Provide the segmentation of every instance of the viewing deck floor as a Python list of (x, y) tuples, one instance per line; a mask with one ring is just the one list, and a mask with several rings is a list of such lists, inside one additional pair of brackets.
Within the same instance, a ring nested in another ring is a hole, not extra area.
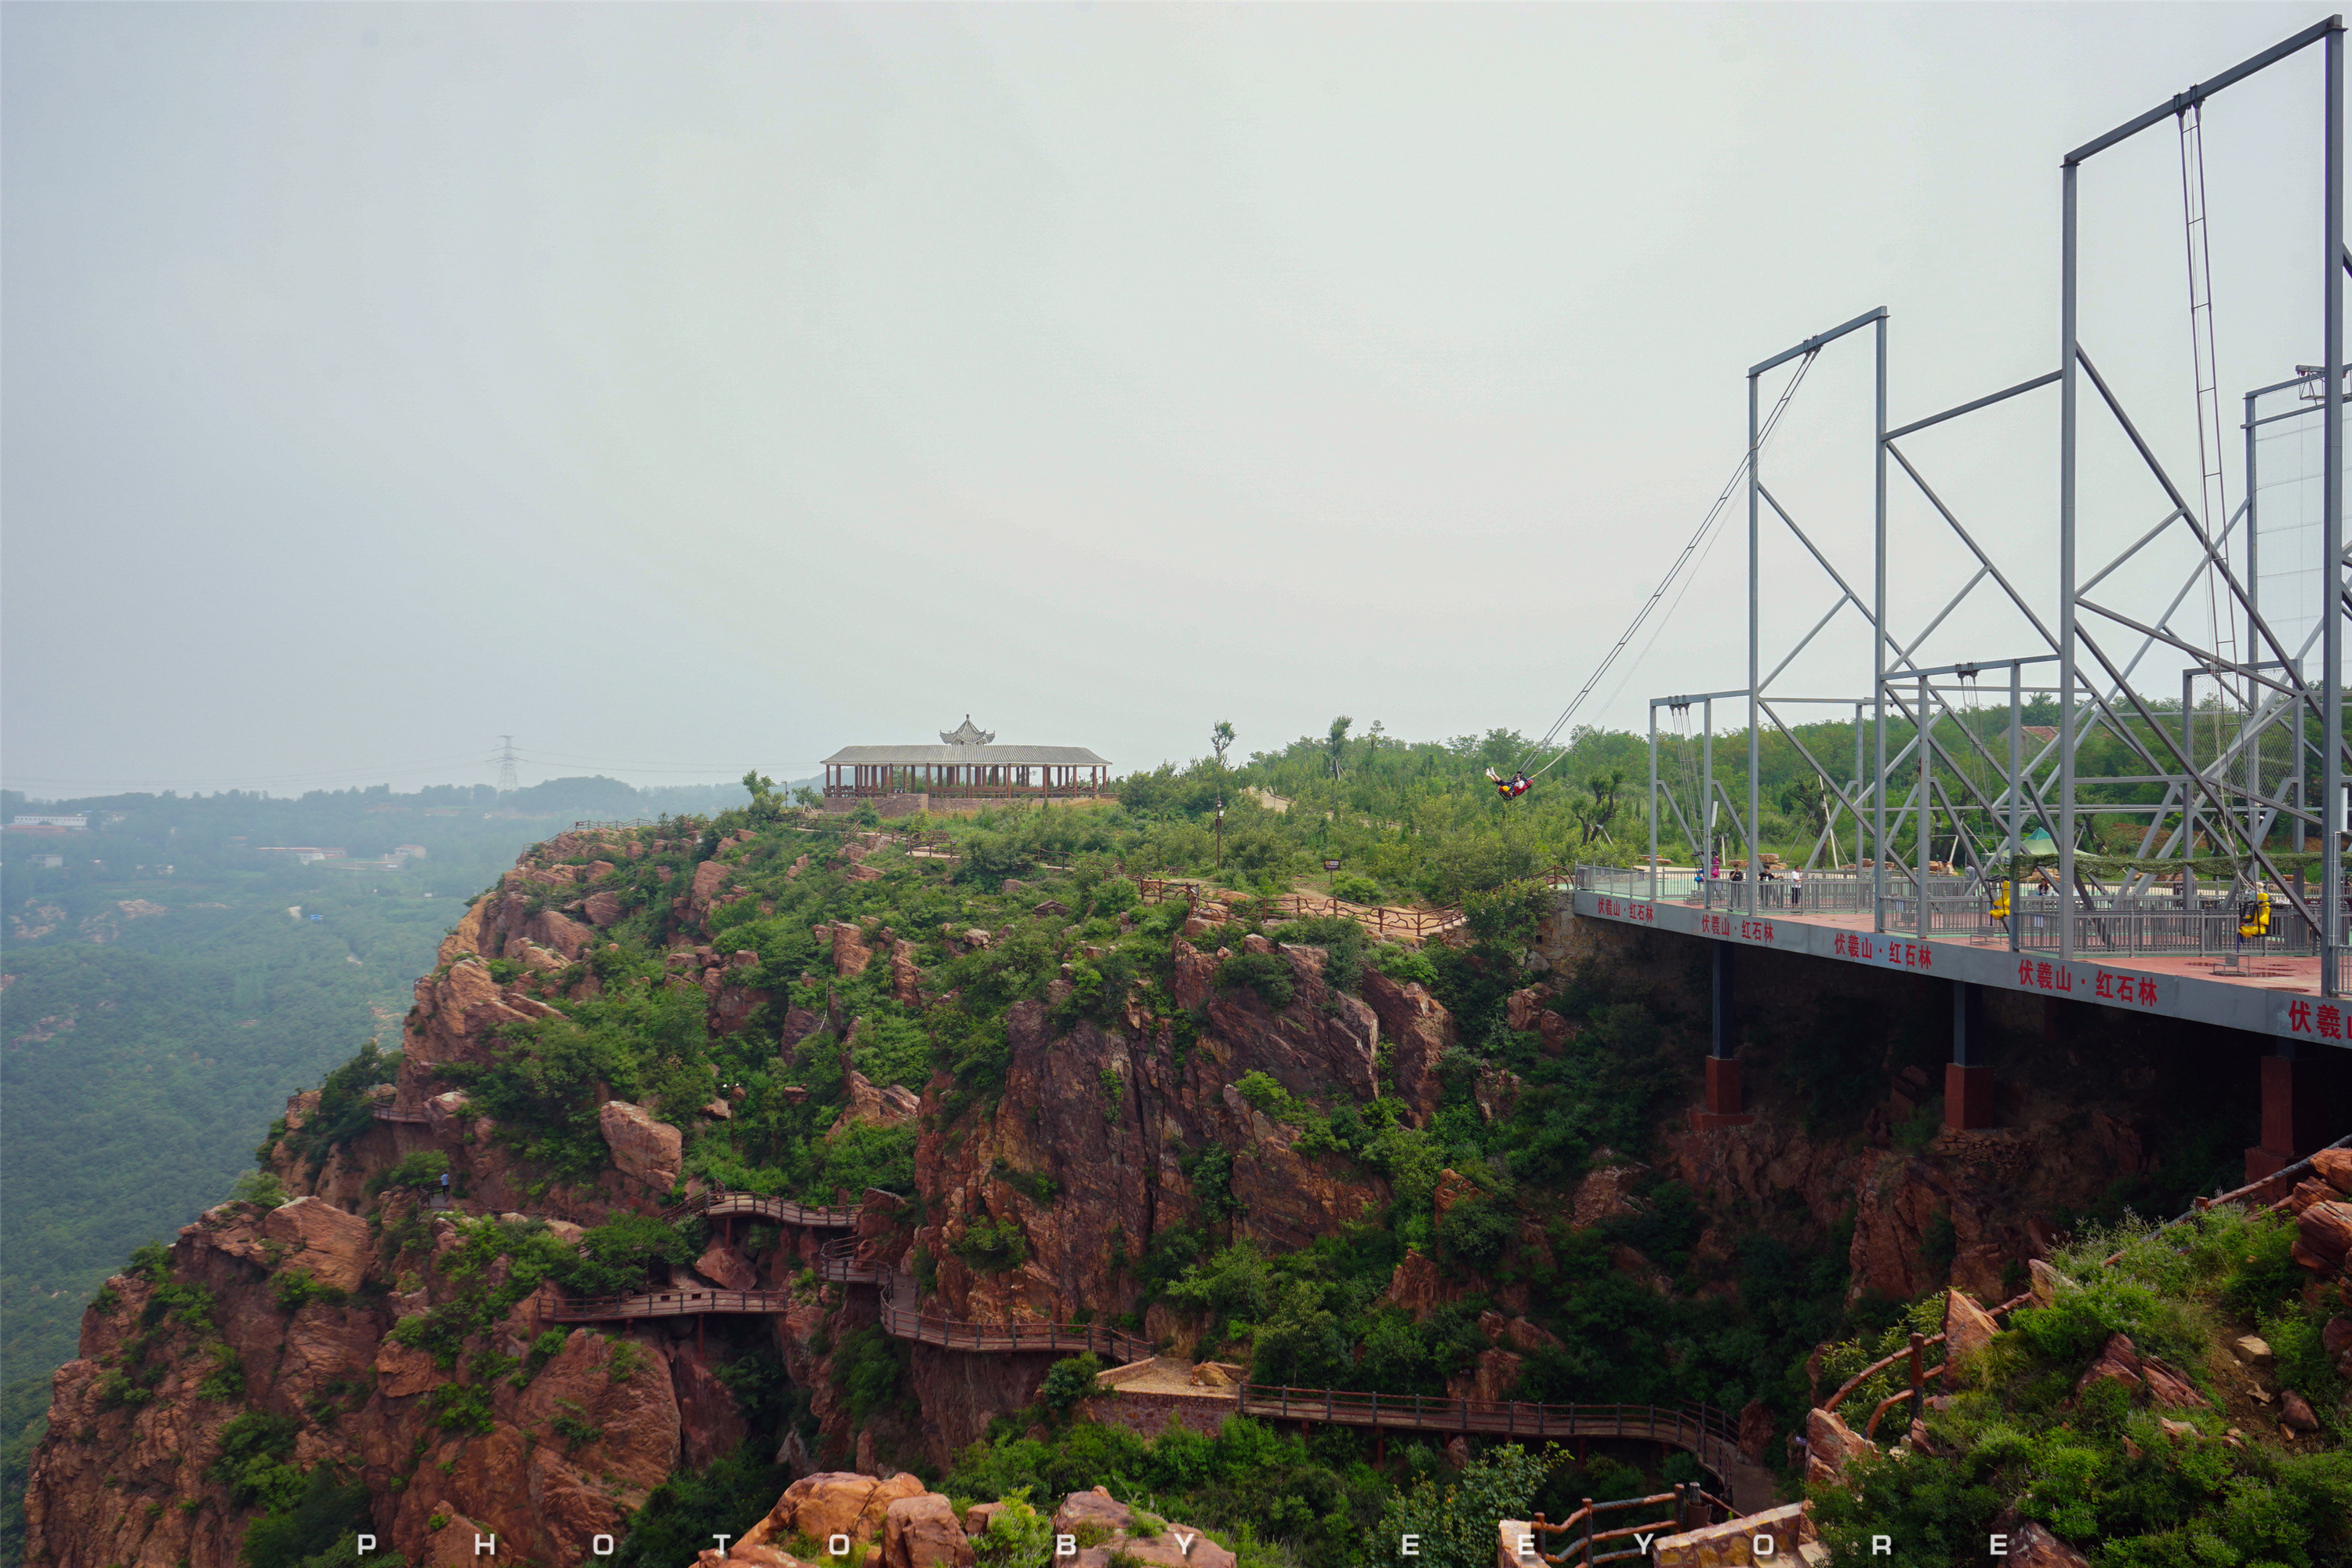
[[(2077, 952), (2062, 962), (2056, 950), (2057, 900), (2021, 899), (2016, 951), (2005, 928), (1994, 925), (1974, 931), (1932, 931), (1923, 942), (1916, 929), (1877, 931), (1867, 909), (1772, 908), (1753, 914), (1725, 907), (1727, 884), (1716, 883), (1709, 901), (1693, 895), (1648, 898), (1644, 872), (1593, 868), (1579, 875), (1580, 886), (1567, 896), (1578, 915), (1757, 948), (1917, 973), (2336, 1046), (2352, 1043), (2352, 1003), (2321, 999), (2317, 955), (2247, 950), (2235, 973), (2224, 968), (2226, 952), (2147, 952), (2129, 948), (2131, 922), (2161, 917), (2137, 911), (2077, 911)], [(1774, 900), (1786, 900), (1790, 885), (1776, 882), (1769, 888)]]

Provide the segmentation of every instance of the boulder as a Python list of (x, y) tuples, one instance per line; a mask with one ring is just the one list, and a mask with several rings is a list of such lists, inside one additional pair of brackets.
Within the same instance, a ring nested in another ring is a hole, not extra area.
[(741, 1545), (762, 1545), (773, 1538), (802, 1534), (822, 1544), (835, 1535), (846, 1535), (854, 1544), (873, 1544), (881, 1533), (891, 1502), (926, 1492), (921, 1480), (908, 1473), (884, 1480), (856, 1472), (821, 1472), (799, 1479), (785, 1489), (766, 1516), (745, 1533)]
[(920, 988), (922, 975), (915, 955), (914, 943), (902, 940), (893, 942), (891, 961), (893, 999), (907, 1006), (919, 1009), (926, 1002)]
[(2268, 1368), (2275, 1365), (2275, 1354), (2267, 1342), (2257, 1335), (2248, 1334), (2237, 1337), (2231, 1344), (2231, 1352), (2241, 1363), (2256, 1368)]
[(625, 1101), (610, 1100), (599, 1108), (599, 1128), (617, 1169), (653, 1186), (667, 1188), (677, 1180), (682, 1156), (682, 1134), (678, 1129), (660, 1121), (644, 1108)]
[(2320, 1424), (2310, 1405), (2298, 1394), (2291, 1390), (2282, 1392), (2280, 1417), (2282, 1426), (2298, 1433), (2315, 1431)]
[(1808, 1413), (1805, 1432), (1807, 1453), (1806, 1480), (1809, 1484), (1834, 1482), (1842, 1474), (1846, 1464), (1855, 1458), (1874, 1452), (1874, 1447), (1859, 1434), (1853, 1431), (1837, 1414), (1817, 1407)]
[(1985, 1349), (2000, 1331), (1994, 1318), (1968, 1295), (1958, 1289), (1948, 1289), (1943, 1325), (1948, 1359), (1955, 1361)]
[(2059, 1540), (2044, 1527), (2037, 1523), (2028, 1522), (2018, 1527), (2011, 1535), (2006, 1568), (2088, 1568), (2088, 1560), (2081, 1553)]
[(1736, 1442), (1740, 1450), (1754, 1465), (1764, 1466), (1774, 1426), (1769, 1410), (1761, 1401), (1752, 1400), (1740, 1412)]
[(2140, 1361), (2140, 1372), (2154, 1402), (2158, 1405), (2175, 1408), (2207, 1407), (2210, 1403), (2182, 1371), (2153, 1356), (2143, 1356)]
[(940, 1493), (924, 1492), (892, 1500), (886, 1508), (882, 1541), (883, 1568), (970, 1568), (974, 1555), (950, 1500)]
[(693, 1264), (695, 1271), (722, 1289), (739, 1291), (758, 1289), (759, 1281), (756, 1270), (740, 1251), (721, 1240), (714, 1240)]
[(731, 876), (731, 868), (716, 860), (701, 862), (695, 871), (688, 899), (688, 911), (693, 922), (698, 924), (706, 920)]
[(2111, 1382), (2124, 1386), (2127, 1394), (2135, 1394), (2145, 1385), (2140, 1360), (2128, 1336), (2117, 1332), (2110, 1338), (2096, 1359), (2077, 1382), (2074, 1392), (2078, 1396), (2097, 1383)]
[(847, 979), (861, 974), (875, 956), (873, 949), (863, 939), (863, 934), (856, 925), (845, 921), (814, 928), (819, 943), (829, 942), (835, 969), (838, 977)]
[(1391, 1281), (1374, 1306), (1393, 1306), (1408, 1311), (1417, 1322), (1460, 1295), (1463, 1288), (1459, 1281), (1449, 1281), (1428, 1257), (1417, 1249), (1409, 1247), (1405, 1256), (1393, 1271)]
[(1133, 1529), (1133, 1512), (1128, 1506), (1112, 1498), (1106, 1488), (1098, 1486), (1089, 1490), (1069, 1493), (1052, 1516), (1052, 1530), (1058, 1534), (1075, 1534), (1082, 1524), (1092, 1523), (1106, 1532), (1124, 1532)]
[(1612, 1164), (1590, 1172), (1580, 1181), (1568, 1206), (1570, 1223), (1577, 1229), (1589, 1229), (1639, 1212), (1629, 1194), (1644, 1167), (1632, 1164)]
[(1555, 1335), (1523, 1317), (1514, 1317), (1504, 1325), (1498, 1336), (1500, 1342), (1524, 1353), (1532, 1354), (1540, 1351), (1561, 1348), (1562, 1342)]
[(2292, 1256), (2294, 1262), (2319, 1274), (2329, 1274), (2342, 1266), (2352, 1248), (2352, 1202), (2315, 1203), (2297, 1216), (2297, 1228)]
[(2314, 1174), (2329, 1184), (2337, 1193), (2352, 1195), (2352, 1149), (2329, 1148), (2322, 1150), (2311, 1157), (2311, 1166)]
[(1523, 1363), (1519, 1355), (1496, 1347), (1478, 1352), (1471, 1369), (1448, 1379), (1448, 1394), (1490, 1404), (1508, 1401), (1520, 1378)]
[(2053, 1304), (2061, 1291), (2074, 1288), (2073, 1282), (2041, 1258), (2032, 1258), (2028, 1264), (2032, 1301), (2037, 1307), (2046, 1308)]
[(320, 1285), (348, 1292), (358, 1289), (374, 1258), (367, 1222), (315, 1196), (305, 1196), (268, 1212), (262, 1224), (263, 1237), (288, 1248), (283, 1267), (306, 1272)]

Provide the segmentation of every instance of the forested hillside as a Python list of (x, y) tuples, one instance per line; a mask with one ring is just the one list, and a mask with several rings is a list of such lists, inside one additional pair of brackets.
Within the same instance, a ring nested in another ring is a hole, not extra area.
[[(70, 1356), (82, 1302), (131, 1247), (168, 1236), (228, 1191), (292, 1084), (311, 1081), (373, 1035), (394, 1039), (414, 979), (471, 896), (531, 843), (591, 813), (631, 816), (719, 807), (745, 797), (739, 787), (640, 792), (614, 780), (556, 781), (501, 798), (488, 789), (321, 791), (303, 797), (134, 795), (47, 803), (0, 794), (0, 819), (21, 814), (87, 814), (92, 826), (80, 833), (6, 835), (0, 882), (6, 955), (0, 1000), (0, 1419), (7, 1496), (16, 1496), (55, 1365)], [(426, 851), (394, 868), (300, 865), (268, 846), (345, 847), (348, 860), (378, 859), (404, 843)], [(13, 1507), (6, 1511), (5, 1542), (21, 1528)]]

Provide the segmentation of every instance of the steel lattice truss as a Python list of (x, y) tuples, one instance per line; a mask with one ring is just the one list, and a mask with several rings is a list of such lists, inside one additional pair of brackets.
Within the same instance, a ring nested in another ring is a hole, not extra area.
[[(1650, 894), (1658, 897), (1661, 812), (1705, 853), (1719, 819), (1745, 849), (1745, 877), (1721, 892), (1727, 906), (1754, 913), (1769, 902), (1758, 846), (1763, 726), (1769, 724), (1818, 775), (1826, 812), (1809, 867), (1851, 826), (1878, 931), (1936, 930), (1937, 905), (2017, 893), (2025, 837), (2038, 829), (2053, 842), (2056, 863), (2044, 911), (2056, 957), (2130, 940), (2121, 912), (2196, 904), (2198, 867), (2226, 855), (2232, 891), (2263, 889), (2318, 951), (2323, 994), (2344, 994), (2346, 749), (2342, 677), (2352, 595), (2345, 584), (2343, 294), (2352, 258), (2343, 235), (2343, 23), (2331, 16), (2065, 155), (2058, 369), (1894, 428), (1886, 416), (1890, 315), (1876, 309), (1763, 361), (1748, 370), (1748, 672), (1744, 689), (1654, 698), (1651, 704)], [(2213, 384), (2210, 303), (2203, 268), (2202, 105), (2215, 94), (2315, 45), (2325, 54), (2323, 364), (2244, 395), (2245, 495), (2221, 517), (2220, 401)], [(2197, 472), (2184, 486), (2160, 458), (2079, 336), (2077, 184), (2092, 157), (2168, 119), (2181, 129), (2199, 405)], [(1758, 436), (1763, 379), (1794, 361), (1796, 373), (1867, 328), (1875, 355), (1873, 529), (1868, 562), (1843, 564), (1772, 491)], [(2059, 457), (2054, 560), (1999, 559), (1904, 446), (1918, 433), (2054, 387)], [(2317, 424), (2321, 474), (2312, 569), (2323, 581), (2306, 626), (2286, 626), (2263, 604), (2258, 437), (2291, 419)], [(1899, 476), (1975, 564), (1973, 572), (1920, 625), (1897, 626), (1887, 611), (1888, 489)], [(2153, 496), (2145, 530), (2111, 557), (2078, 556), (2079, 448), (2086, 416), (2123, 437)], [(1760, 625), (1760, 544), (1784, 528), (1832, 591), (1828, 610), (1768, 663)], [(1849, 611), (1867, 626), (1874, 663), (1864, 695), (1793, 696), (1775, 683)], [(2025, 642), (1969, 663), (1923, 665), (1918, 651), (1962, 607), (1981, 597), (2004, 601), (2025, 626)], [(1690, 813), (1659, 767), (1659, 708), (1680, 717), (1696, 706), (1704, 713), (1700, 794)], [(1714, 703), (1747, 700), (1748, 777), (1742, 803), (1713, 773)], [(1851, 710), (1856, 736), (1853, 765), (1812, 752), (1787, 715), (1825, 705)], [(2135, 856), (2076, 865), (2086, 820), (2145, 816)], [(1971, 721), (1982, 678), (2007, 676), (2007, 745), (1998, 751)], [(2084, 743), (2102, 736), (2139, 772), (2082, 773)], [(2029, 740), (2022, 720), (2028, 698), (2055, 699), (2055, 732)], [(1950, 827), (1955, 864), (1930, 872), (1937, 818)], [(2139, 800), (2084, 799), (2084, 784), (2135, 787)], [(2048, 588), (2055, 566), (2055, 620), (2035, 610), (2032, 588)], [(2168, 582), (2178, 567), (2177, 591), (2126, 589), (2132, 580)], [(1906, 863), (1897, 848), (1907, 827), (1920, 851)]]

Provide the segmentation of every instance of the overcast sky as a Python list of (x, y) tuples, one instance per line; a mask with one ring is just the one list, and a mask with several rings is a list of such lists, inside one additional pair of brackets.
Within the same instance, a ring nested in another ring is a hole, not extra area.
[[(1198, 754), (1220, 718), (1255, 750), (1348, 715), (1414, 738), (1549, 725), (1671, 561), (1740, 455), (1749, 363), (1876, 305), (1890, 307), (1897, 423), (2055, 367), (2058, 163), (2063, 152), (2326, 14), (2312, 5), (171, 5), (46, 4), (4, 9), (5, 773), (28, 791), (489, 781), (497, 737), (513, 733), (531, 778), (597, 770), (644, 783), (810, 771), (841, 744), (924, 742), (970, 715), (1007, 742), (1093, 746), (1122, 770)], [(2315, 50), (2214, 102), (2206, 136), (2221, 374), (2234, 445), (2237, 393), (2318, 358), (2319, 56)], [(2085, 180), (2086, 340), (2186, 483), (2196, 482), (2178, 138), (2167, 125), (2095, 162)], [(2047, 576), (2054, 494), (2054, 394), (1913, 447), (1992, 549)], [(1792, 408), (1767, 480), (1833, 549), (1867, 526), (1870, 351), (1861, 336), (1822, 357)], [(1648, 695), (1744, 684), (1744, 510), (1626, 680), (1610, 679), (1582, 717), (1638, 729)], [(1925, 617), (1963, 574), (1907, 500), (1895, 597)], [(1802, 630), (1832, 601), (1793, 556), (1769, 556), (1768, 637)], [(1957, 658), (2030, 652), (1998, 616), (1959, 616), (1944, 634)], [(1808, 689), (1867, 687), (1858, 633), (1802, 672)], [(2112, 456), (2090, 455), (2127, 533), (2157, 521)]]

